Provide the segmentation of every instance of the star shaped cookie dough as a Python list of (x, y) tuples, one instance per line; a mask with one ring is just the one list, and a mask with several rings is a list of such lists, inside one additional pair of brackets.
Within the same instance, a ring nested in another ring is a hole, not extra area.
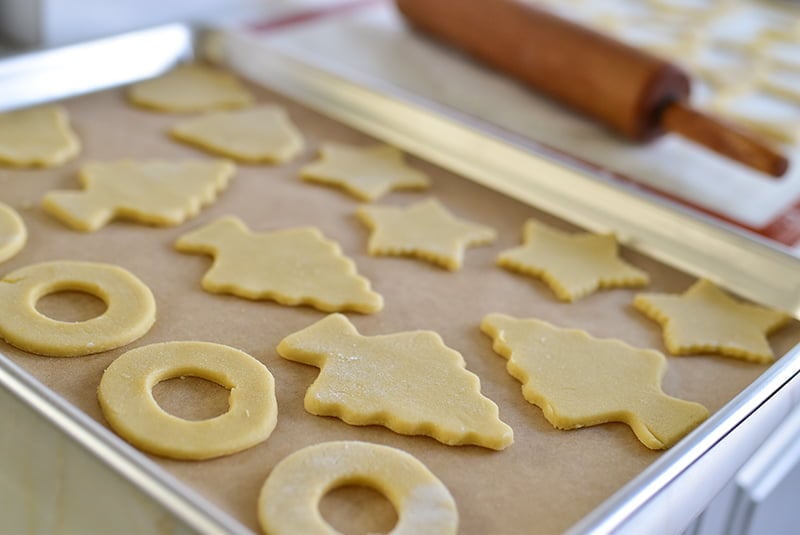
[(638, 311), (662, 325), (665, 346), (670, 353), (678, 355), (697, 353), (713, 353), (758, 363), (768, 363), (775, 360), (766, 336), (789, 322), (790, 318), (785, 314), (735, 300), (708, 280), (700, 279), (682, 295), (643, 293), (636, 295), (633, 305)]
[(284, 305), (309, 305), (326, 312), (349, 310), (366, 314), (379, 311), (383, 305), (382, 297), (370, 289), (370, 282), (358, 274), (353, 261), (343, 255), (337, 243), (326, 239), (315, 227), (292, 228), (254, 234), (236, 217), (228, 216), (219, 219), (179, 238), (175, 245), (178, 251), (211, 255), (215, 261), (202, 280), (203, 289), (213, 293), (226, 293), (253, 300), (269, 299)]
[(614, 236), (610, 234), (600, 235), (589, 233), (568, 234), (530, 219), (524, 227), (524, 245), (502, 252), (497, 261), (499, 266), (522, 274), (540, 278), (547, 283), (560, 300), (571, 302), (602, 288), (645, 286), (650, 281), (647, 274), (618, 258), (618, 245)]
[(178, 124), (170, 130), (170, 134), (175, 138), (214, 153), (247, 163), (281, 163), (291, 160), (300, 153), (304, 144), (302, 135), (292, 123), (286, 111), (278, 106), (264, 106), (229, 112), (216, 112)]
[(276, 349), (286, 359), (319, 367), (321, 372), (306, 393), (304, 401), (306, 410), (313, 415), (335, 416), (352, 425), (382, 425), (400, 434), (429, 436), (448, 445), (472, 444), (494, 449), (503, 449), (513, 442), (513, 430), (499, 419), (497, 406), (481, 394), (479, 377), (465, 369), (465, 361), (458, 352), (446, 346), (438, 334), (431, 331), (416, 331), (369, 337), (360, 335), (346, 317), (340, 314), (333, 314), (304, 329), (285, 338)]
[(497, 237), (495, 231), (489, 227), (469, 222), (455, 217), (435, 199), (431, 198), (404, 208), (385, 206), (362, 206), (356, 213), (357, 217), (372, 230), (368, 245), (368, 253), (373, 256), (388, 255), (417, 257), (452, 271), (458, 270), (462, 265), (465, 247), (490, 243)]
[(70, 127), (66, 110), (55, 104), (4, 113), (0, 114), (0, 165), (8, 165), (20, 167), (48, 167), (60, 165), (73, 158), (80, 150), (80, 142)]
[(301, 169), (301, 178), (305, 180), (339, 187), (351, 195), (363, 201), (372, 201), (395, 189), (426, 189), (431, 182), (425, 174), (407, 166), (400, 150), (386, 145), (376, 145), (368, 147), (357, 147), (333, 143), (324, 143), (320, 150), (321, 159)]
[(626, 423), (644, 445), (652, 449), (668, 448), (706, 419), (709, 412), (701, 405), (666, 395), (660, 387), (667, 365), (665, 356), (654, 350), (637, 349), (618, 340), (594, 338), (577, 329), (561, 329), (537, 319), (519, 319), (501, 314), (489, 314), (482, 321), (481, 330), (493, 339), (495, 352), (508, 360), (507, 372), (522, 383), (522, 392), (525, 399), (541, 408), (546, 419), (557, 429), (573, 429), (610, 422)]
[(132, 85), (128, 91), (128, 98), (133, 104), (154, 110), (164, 112), (186, 113), (207, 111), (223, 108), (236, 108), (248, 105), (253, 101), (253, 96), (235, 77), (228, 73), (205, 65), (187, 64), (176, 68), (162, 76)]

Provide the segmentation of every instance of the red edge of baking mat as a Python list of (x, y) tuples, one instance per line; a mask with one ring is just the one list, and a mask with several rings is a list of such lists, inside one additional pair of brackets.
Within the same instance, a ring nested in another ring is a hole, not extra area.
[[(549, 146), (545, 143), (533, 140), (534, 144), (543, 148), (548, 152), (556, 154), (597, 170), (630, 188), (644, 191), (753, 233), (783, 245), (790, 247), (800, 244), (800, 200), (782, 212), (767, 224), (761, 227), (753, 227), (702, 206), (692, 201), (640, 182), (623, 174), (606, 169), (594, 163)], [(341, 15), (357, 10), (383, 3), (388, 0), (350, 0), (338, 4), (313, 8), (246, 25), (246, 29), (258, 33), (265, 33), (280, 30), (325, 18)]]

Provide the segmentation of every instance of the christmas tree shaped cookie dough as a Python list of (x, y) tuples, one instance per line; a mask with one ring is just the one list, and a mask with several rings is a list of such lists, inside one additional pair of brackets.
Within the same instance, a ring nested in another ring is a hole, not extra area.
[(248, 163), (282, 163), (290, 160), (299, 154), (303, 147), (303, 137), (290, 120), (285, 110), (276, 106), (262, 106), (230, 112), (216, 112), (178, 124), (171, 129), (170, 133), (174, 138), (197, 146), (210, 152)]
[(254, 100), (251, 93), (241, 85), (237, 79), (230, 74), (208, 66), (195, 64), (186, 64), (178, 67), (163, 76), (135, 84), (128, 90), (128, 97), (131, 102), (139, 106), (163, 112), (185, 113), (206, 111), (223, 108), (236, 108), (248, 105)]
[(497, 450), (505, 448), (513, 442), (513, 430), (499, 419), (497, 405), (480, 393), (480, 382), (477, 376), (466, 370), (463, 356), (445, 345), (437, 333), (430, 331), (417, 331), (367, 337), (360, 335), (346, 317), (340, 314), (333, 314), (304, 329), (285, 338), (278, 347), (279, 354), (286, 359), (319, 367), (321, 373), (306, 392), (304, 403), (308, 413), (324, 416), (335, 416), (352, 425), (382, 425), (400, 434), (429, 436), (447, 445), (477, 445)]
[(407, 166), (400, 150), (386, 145), (376, 145), (368, 147), (357, 147), (333, 143), (325, 143), (320, 150), (321, 159), (301, 169), (301, 178), (307, 181), (336, 186), (362, 201), (372, 201), (395, 189), (426, 189), (431, 182), (425, 174)]
[(214, 263), (202, 280), (203, 288), (212, 293), (225, 293), (254, 300), (269, 299), (284, 305), (309, 305), (326, 312), (349, 310), (362, 313), (375, 313), (383, 307), (382, 297), (371, 290), (369, 280), (357, 274), (354, 263), (342, 254), (338, 244), (324, 238), (317, 229), (310, 227), (285, 229), (257, 234), (251, 232), (237, 217), (224, 217), (181, 237), (176, 243), (176, 248), (181, 252), (207, 254), (214, 257)]
[(17, 254), (25, 244), (27, 239), (27, 230), (22, 220), (15, 210), (3, 203), (0, 203), (0, 262), (7, 260)]
[(573, 429), (610, 422), (623, 422), (630, 426), (639, 440), (650, 449), (663, 449), (671, 446), (702, 422), (709, 413), (702, 405), (667, 396), (661, 389), (661, 380), (666, 370), (666, 358), (659, 352), (634, 348), (620, 341), (595, 339), (582, 331), (571, 329), (560, 329), (538, 319), (517, 319), (503, 314), (490, 314), (484, 318), (480, 329), (494, 339), (494, 351), (508, 360), (507, 371), (521, 382), (525, 399), (541, 408), (546, 419), (557, 429)]
[(79, 177), (84, 191), (53, 191), (44, 196), (43, 209), (76, 230), (90, 232), (98, 230), (114, 219), (123, 219), (160, 226), (170, 226), (177, 225), (198, 213), (202, 207), (213, 202), (220, 191), (224, 190), (235, 172), (235, 166), (230, 161), (140, 161), (125, 160), (116, 162), (103, 163), (97, 162), (86, 164), (81, 170)]
[(708, 281), (700, 279), (682, 295), (647, 293), (638, 294), (634, 301), (634, 307), (645, 315), (661, 324), (666, 348), (672, 354), (714, 353), (759, 363), (769, 363), (775, 359), (766, 336), (789, 322), (790, 318), (785, 314), (737, 301)]
[(48, 167), (60, 165), (77, 155), (80, 150), (80, 142), (70, 127), (66, 111), (58, 105), (48, 105), (15, 111), (0, 114), (0, 165), (8, 165), (22, 167)]
[(385, 255), (406, 256), (413, 256), (423, 259), (452, 271), (458, 270), (462, 265), (465, 247), (483, 244), (494, 241), (496, 234), (492, 228), (455, 218), (435, 199), (429, 199), (404, 208), (385, 206), (363, 206), (357, 212), (357, 217), (372, 230), (368, 245), (369, 254), (375, 256)]
[(530, 219), (524, 226), (524, 245), (503, 252), (498, 258), (498, 266), (527, 275), (540, 278), (549, 285), (559, 299), (571, 302), (602, 288), (644, 286), (650, 281), (648, 275), (618, 258), (618, 246), (614, 235), (600, 235), (588, 233), (570, 234), (559, 231)]

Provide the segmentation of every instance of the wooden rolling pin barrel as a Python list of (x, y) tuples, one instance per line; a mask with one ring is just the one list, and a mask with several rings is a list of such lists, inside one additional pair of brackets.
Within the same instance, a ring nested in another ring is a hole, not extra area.
[(601, 122), (625, 137), (638, 142), (648, 141), (667, 132), (676, 133), (727, 157), (774, 177), (782, 176), (789, 166), (786, 158), (750, 133), (695, 110), (689, 106), (690, 77), (675, 65), (519, 0), (395, 0), (400, 12), (416, 27), (464, 50), (473, 56)]

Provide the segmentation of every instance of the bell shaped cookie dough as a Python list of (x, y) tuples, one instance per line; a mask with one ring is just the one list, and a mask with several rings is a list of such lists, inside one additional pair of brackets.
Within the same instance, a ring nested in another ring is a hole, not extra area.
[(291, 160), (301, 152), (304, 143), (302, 135), (291, 122), (285, 110), (276, 106), (263, 106), (230, 112), (216, 112), (178, 124), (170, 130), (170, 134), (176, 139), (199, 147), (212, 153), (228, 157), (246, 163), (281, 163)]
[(160, 77), (133, 84), (128, 91), (128, 98), (134, 105), (162, 112), (186, 113), (207, 111), (224, 108), (236, 108), (248, 105), (253, 101), (253, 96), (235, 77), (228, 73), (206, 65), (194, 64), (188, 64), (180, 66)]
[(307, 181), (336, 186), (362, 201), (372, 201), (393, 190), (402, 189), (426, 189), (431, 181), (425, 174), (410, 167), (405, 163), (402, 152), (394, 147), (383, 145), (377, 145), (366, 147), (358, 147), (333, 143), (325, 143), (320, 150), (320, 159), (301, 170), (301, 178)]
[(767, 340), (767, 335), (788, 323), (790, 319), (788, 315), (750, 304), (745, 304), (734, 299), (707, 280), (700, 279), (682, 295), (650, 293), (638, 294), (634, 300), (634, 307), (648, 317), (662, 325), (665, 346), (670, 353), (678, 355), (697, 353), (713, 353), (758, 363), (771, 363), (775, 358)]
[(619, 287), (636, 287), (646, 285), (649, 281), (648, 274), (626, 263), (618, 257), (618, 246), (614, 235), (600, 235), (588, 233), (568, 234), (530, 219), (524, 226), (524, 245), (502, 252), (497, 261), (499, 266), (522, 274), (540, 278), (547, 283), (560, 300), (572, 302), (599, 289)]
[(212, 293), (226, 293), (253, 300), (269, 299), (284, 305), (309, 305), (326, 312), (342, 311), (346, 310), (364, 313), (375, 313), (383, 307), (382, 297), (371, 290), (369, 281), (357, 273), (353, 262), (342, 254), (338, 244), (324, 238), (318, 230), (311, 227), (293, 228), (254, 234), (237, 218), (228, 215), (181, 237), (176, 243), (177, 250), (188, 253), (208, 254), (214, 257), (214, 263), (202, 280), (203, 288)]
[(372, 230), (368, 245), (369, 254), (375, 256), (388, 255), (417, 257), (452, 271), (458, 270), (462, 266), (465, 249), (470, 246), (485, 244), (495, 240), (496, 232), (489, 227), (469, 222), (455, 217), (435, 199), (431, 198), (404, 208), (385, 206), (362, 206), (357, 212), (357, 217)]
[(0, 262), (7, 260), (17, 254), (24, 246), (27, 240), (27, 230), (22, 220), (16, 211), (4, 203), (0, 203)]
[(5, 165), (20, 167), (50, 167), (63, 164), (77, 155), (80, 150), (80, 142), (70, 127), (66, 110), (55, 104), (25, 109), (0, 114), (0, 166)]
[(524, 399), (541, 408), (546, 419), (557, 429), (573, 429), (610, 422), (622, 422), (629, 425), (639, 440), (650, 449), (669, 448), (708, 417), (708, 410), (701, 405), (668, 396), (661, 390), (661, 381), (666, 369), (666, 358), (659, 352), (634, 348), (618, 340), (602, 340), (591, 337), (586, 332), (574, 329), (560, 329), (538, 319), (517, 319), (503, 314), (490, 314), (482, 321), (481, 330), (494, 340), (494, 351), (508, 360), (507, 371), (521, 382)]
[(213, 202), (220, 191), (224, 190), (235, 173), (235, 167), (231, 162), (223, 160), (212, 161), (200, 160), (174, 161), (123, 161), (104, 163), (99, 162), (89, 163), (82, 168), (79, 177), (84, 191), (51, 191), (43, 199), (43, 209), (77, 231), (92, 232), (98, 230), (114, 219), (123, 219), (159, 226), (174, 226), (197, 214), (202, 207)]
[(344, 315), (333, 314), (284, 339), (278, 347), (278, 354), (287, 359), (319, 367), (320, 373), (305, 395), (305, 408), (309, 413), (322, 416), (335, 416), (352, 425), (382, 425), (400, 434), (429, 436), (447, 445), (471, 444), (497, 450), (503, 449), (513, 443), (513, 430), (499, 419), (497, 405), (480, 393), (480, 382), (477, 376), (466, 370), (463, 356), (445, 345), (439, 335), (431, 331), (417, 331), (367, 337), (360, 335)]

